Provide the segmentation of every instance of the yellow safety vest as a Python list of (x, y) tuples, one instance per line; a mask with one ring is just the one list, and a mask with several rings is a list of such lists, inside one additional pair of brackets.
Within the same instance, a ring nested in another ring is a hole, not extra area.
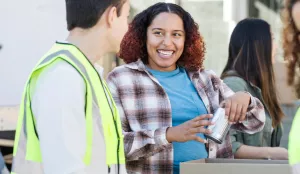
[(291, 165), (300, 164), (300, 110), (299, 108), (295, 116), (293, 121), (291, 130), (289, 136), (289, 142), (288, 146), (289, 156), (289, 162)]
[[(108, 166), (121, 164), (125, 164), (124, 148), (121, 124), (117, 108), (109, 91), (105, 81), (100, 77), (98, 73), (82, 52), (78, 48), (71, 44), (61, 43), (56, 43), (44, 57), (39, 62), (32, 72), (25, 86), (22, 100), (20, 106), (20, 110), (16, 132), (13, 156), (14, 154), (13, 167), (12, 172), (20, 174), (26, 173), (21, 165), (28, 165), (27, 168), (36, 169), (31, 171), (42, 171), (42, 157), (38, 135), (35, 126), (35, 118), (31, 109), (31, 104), (30, 93), (34, 90), (36, 81), (43, 69), (55, 61), (65, 61), (74, 67), (82, 77), (84, 79), (86, 87), (86, 108), (85, 112), (86, 136), (86, 145), (85, 156), (83, 162), (87, 165), (89, 165), (91, 161), (93, 134), (93, 113), (100, 112), (105, 140), (106, 152), (106, 162)], [(93, 101), (98, 105), (98, 108), (92, 107)]]

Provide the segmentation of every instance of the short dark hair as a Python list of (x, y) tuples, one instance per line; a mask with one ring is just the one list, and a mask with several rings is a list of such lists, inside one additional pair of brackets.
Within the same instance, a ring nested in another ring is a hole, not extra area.
[(86, 29), (90, 28), (96, 25), (96, 24), (103, 14), (107, 8), (111, 6), (115, 6), (117, 8), (117, 12), (118, 16), (120, 16), (122, 7), (123, 5), (127, 0), (66, 0), (66, 12), (67, 24), (67, 28), (69, 31), (77, 27), (81, 28)]
[(205, 43), (198, 30), (198, 24), (194, 20), (190, 14), (181, 7), (175, 4), (169, 3), (165, 3), (161, 2), (153, 5), (147, 8), (147, 9), (136, 15), (129, 27), (128, 31), (125, 35), (122, 41), (119, 55), (121, 59), (128, 63), (134, 62), (141, 58), (144, 64), (148, 64), (148, 55), (146, 43), (147, 39), (147, 29), (151, 24), (154, 19), (161, 13), (167, 12), (168, 13), (172, 13), (178, 15), (182, 19), (186, 36), (184, 51), (183, 52), (177, 63), (178, 64), (191, 71), (195, 71), (203, 69), (203, 64), (205, 52)]

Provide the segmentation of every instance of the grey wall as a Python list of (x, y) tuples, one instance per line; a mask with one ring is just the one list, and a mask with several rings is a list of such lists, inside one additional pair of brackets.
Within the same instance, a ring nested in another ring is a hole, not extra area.
[(195, 20), (199, 25), (199, 30), (204, 38), (206, 45), (207, 51), (205, 59), (205, 68), (214, 70), (219, 76), (227, 61), (228, 34), (229, 27), (227, 22), (223, 22), (223, 1), (195, 1), (183, 0), (182, 5), (187, 11), (191, 13), (191, 14)]
[(65, 28), (65, 10), (64, 1), (60, 0), (28, 0), (24, 1), (18, 0), (11, 0), (7, 1), (0, 1), (0, 44), (4, 45), (0, 53), (0, 106), (7, 105), (14, 105), (19, 104), (23, 87), (27, 77), (37, 61), (50, 47), (56, 39), (65, 39), (67, 33)]

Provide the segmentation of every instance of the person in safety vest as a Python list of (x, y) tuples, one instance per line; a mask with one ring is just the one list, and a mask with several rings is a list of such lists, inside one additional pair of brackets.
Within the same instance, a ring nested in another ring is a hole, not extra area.
[(122, 131), (118, 111), (99, 69), (95, 69), (94, 65), (105, 53), (118, 53), (120, 43), (128, 28), (128, 19), (130, 8), (129, 0), (66, 0), (67, 23), (69, 35), (65, 41), (55, 43), (49, 51), (39, 61), (31, 73), (25, 86), (20, 108), (20, 113), (17, 125), (13, 157), (12, 174), (108, 174), (121, 174), (126, 173)]
[[(298, 71), (300, 59), (300, 0), (285, 0), (285, 6), (283, 10), (283, 41), (284, 55), (288, 65), (288, 84), (295, 86), (296, 92), (299, 99), (300, 95), (300, 74)], [(296, 114), (293, 121), (289, 137), (288, 152), (289, 150), (289, 162), (292, 167), (293, 174), (300, 174), (300, 134), (299, 136), (300, 130), (300, 108)]]
[(299, 136), (300, 130), (300, 110), (299, 108), (295, 116), (290, 133), (289, 138), (289, 159), (291, 166), (292, 164), (293, 172), (295, 174), (300, 174), (300, 134)]

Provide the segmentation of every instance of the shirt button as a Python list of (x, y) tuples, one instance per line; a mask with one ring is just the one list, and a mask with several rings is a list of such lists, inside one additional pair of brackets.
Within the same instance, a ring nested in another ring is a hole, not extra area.
[(210, 148), (210, 151), (213, 151), (213, 148)]

